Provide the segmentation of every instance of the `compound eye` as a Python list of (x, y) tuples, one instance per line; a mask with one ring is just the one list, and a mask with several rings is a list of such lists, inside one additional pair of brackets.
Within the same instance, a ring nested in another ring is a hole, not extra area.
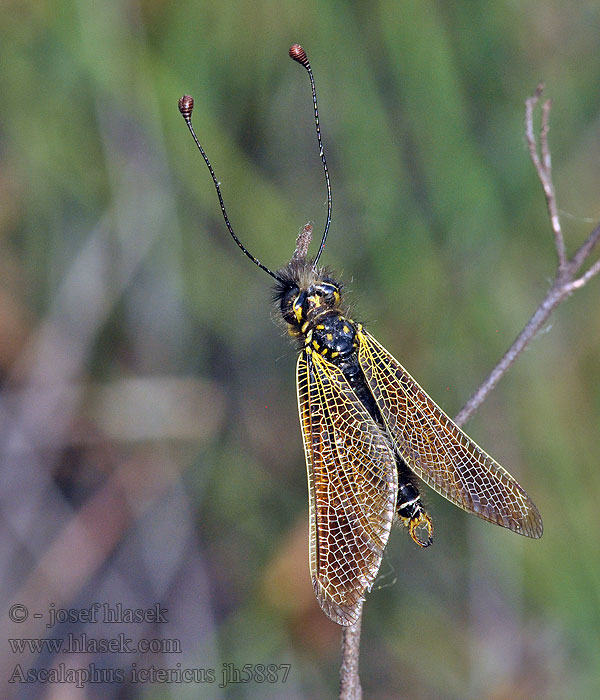
[(295, 285), (289, 289), (281, 300), (281, 310), (284, 320), (289, 323), (292, 324), (296, 322), (296, 316), (294, 312), (294, 306), (299, 294), (299, 288)]
[(334, 283), (328, 282), (322, 282), (317, 289), (317, 293), (328, 301), (337, 304), (340, 299), (340, 290), (339, 286)]

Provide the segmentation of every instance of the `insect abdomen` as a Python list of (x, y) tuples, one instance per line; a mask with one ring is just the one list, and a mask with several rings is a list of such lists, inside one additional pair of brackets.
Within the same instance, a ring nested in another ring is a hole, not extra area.
[[(382, 431), (386, 432), (385, 424), (359, 364), (357, 352), (358, 344), (357, 335), (359, 328), (354, 322), (345, 318), (339, 310), (331, 310), (319, 316), (318, 321), (307, 333), (306, 340), (311, 349), (336, 366), (341, 370), (359, 400)], [(429, 546), (432, 542), (433, 524), (423, 507), (416, 480), (402, 458), (396, 453), (398, 477), (398, 489), (396, 505), (396, 512), (399, 519), (408, 529), (413, 540), (422, 547)], [(424, 530), (425, 539), (419, 536), (419, 530)]]
[[(433, 544), (433, 522), (423, 507), (421, 498), (414, 475), (410, 471), (402, 458), (397, 454), (398, 482), (398, 488), (396, 512), (399, 519), (408, 529), (412, 539), (423, 548)], [(419, 536), (421, 531), (425, 538)]]

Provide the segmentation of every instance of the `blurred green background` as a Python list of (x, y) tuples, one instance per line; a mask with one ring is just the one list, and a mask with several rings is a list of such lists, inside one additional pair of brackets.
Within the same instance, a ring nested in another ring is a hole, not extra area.
[[(319, 610), (310, 587), (307, 557), (307, 493), (294, 386), (295, 351), (276, 324), (267, 277), (241, 255), (226, 232), (209, 177), (176, 108), (184, 91), (195, 96), (194, 126), (215, 167), (234, 227), (248, 249), (274, 269), (289, 260), (300, 227), (309, 220), (321, 232), (326, 208), (307, 75), (286, 56), (290, 43), (303, 43), (316, 75), (322, 130), (333, 185), (333, 224), (323, 261), (339, 272), (357, 317), (453, 416), (516, 336), (548, 289), (555, 271), (555, 253), (542, 192), (527, 154), (523, 130), (524, 101), (542, 80), (553, 103), (550, 138), (558, 199), (568, 250), (573, 252), (600, 218), (600, 7), (597, 2), (409, 1), (97, 2), (4, 2), (0, 47), (0, 372), (2, 647), (3, 698), (329, 698), (337, 696), (340, 630)], [(365, 699), (585, 699), (600, 697), (600, 552), (599, 548), (600, 278), (563, 304), (467, 427), (468, 432), (515, 475), (535, 500), (545, 520), (544, 537), (530, 542), (467, 515), (428, 490), (426, 499), (436, 525), (436, 545), (422, 552), (398, 529), (391, 537), (377, 585), (365, 604), (361, 666)], [(149, 653), (18, 651), (7, 639), (80, 637), (180, 640), (177, 654), (156, 642)], [(86, 610), (95, 602), (168, 609), (168, 622), (118, 625), (70, 618), (47, 629), (50, 609)], [(59, 668), (122, 670), (79, 689), (71, 683), (6, 683), (16, 669)], [(292, 664), (286, 683), (253, 681), (219, 688), (222, 664)], [(131, 668), (214, 669), (215, 682), (132, 682)], [(7, 611), (16, 601), (31, 612), (26, 622), (11, 623)]]

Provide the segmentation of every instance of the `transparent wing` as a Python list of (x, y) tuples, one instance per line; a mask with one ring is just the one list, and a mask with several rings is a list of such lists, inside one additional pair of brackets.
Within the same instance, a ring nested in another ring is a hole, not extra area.
[(398, 451), (412, 471), (432, 488), (458, 506), (486, 520), (532, 538), (540, 538), (543, 530), (541, 517), (535, 505), (514, 478), (465, 434), (433, 401), (390, 353), (367, 332), (360, 328), (358, 335), (359, 341), (359, 363), (388, 430)]
[(370, 588), (377, 575), (394, 516), (397, 488), (396, 460), (390, 440), (372, 419), (353, 391), (340, 370), (316, 353), (310, 355), (303, 352), (298, 359), (297, 370), (298, 401), (308, 476), (310, 526), (310, 569), (316, 596), (324, 612), (339, 625), (353, 625), (358, 618), (365, 590)]

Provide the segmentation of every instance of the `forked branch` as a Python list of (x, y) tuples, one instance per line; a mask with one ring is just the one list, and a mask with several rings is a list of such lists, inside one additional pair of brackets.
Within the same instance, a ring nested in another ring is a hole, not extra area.
[[(543, 85), (539, 84), (533, 96), (526, 100), (525, 121), (525, 133), (530, 156), (544, 191), (557, 254), (557, 268), (554, 281), (545, 297), (508, 350), (454, 419), (457, 425), (461, 426), (472, 416), (503, 375), (544, 325), (554, 309), (568, 296), (588, 283), (592, 278), (600, 273), (600, 258), (582, 272), (582, 268), (600, 239), (600, 223), (596, 226), (585, 241), (571, 258), (567, 259), (566, 248), (560, 222), (552, 176), (551, 158), (548, 142), (549, 120), (551, 101), (546, 99), (542, 104), (538, 146), (534, 128), (534, 112), (543, 94)], [(362, 691), (358, 672), (361, 620), (360, 616), (356, 624), (342, 629), (342, 663), (340, 671), (340, 700), (362, 700)]]
[(534, 111), (543, 93), (543, 85), (539, 84), (532, 97), (526, 100), (525, 132), (530, 156), (545, 194), (548, 212), (553, 233), (558, 262), (554, 281), (543, 300), (513, 343), (486, 379), (472, 395), (456, 417), (455, 422), (460, 426), (470, 418), (511, 365), (544, 325), (552, 312), (562, 301), (576, 290), (582, 287), (600, 272), (600, 259), (595, 261), (585, 272), (581, 273), (581, 269), (600, 239), (600, 223), (596, 226), (585, 241), (569, 260), (566, 256), (566, 248), (559, 218), (552, 176), (550, 152), (548, 142), (549, 120), (551, 101), (545, 100), (542, 107), (539, 147), (534, 133)]

